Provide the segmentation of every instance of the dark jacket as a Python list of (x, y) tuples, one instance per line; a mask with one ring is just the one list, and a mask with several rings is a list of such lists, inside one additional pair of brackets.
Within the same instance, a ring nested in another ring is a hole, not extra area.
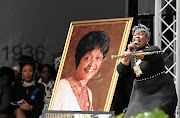
[[(20, 100), (23, 99), (29, 104), (34, 107), (33, 108), (32, 111), (24, 111), (26, 115), (27, 118), (40, 118), (38, 117), (42, 114), (42, 110), (44, 106), (44, 100), (43, 102), (44, 96), (44, 91), (45, 89), (43, 85), (39, 83), (34, 83), (36, 84), (29, 87), (26, 87), (22, 86), (22, 83), (17, 83), (19, 84), (14, 84), (12, 87), (12, 96), (13, 100), (11, 101), (15, 102)], [(14, 110), (19, 107), (20, 106), (14, 106)]]
[[(165, 71), (164, 62), (161, 54), (156, 54), (152, 55), (146, 55), (140, 64), (140, 68), (141, 68), (143, 74), (142, 74), (138, 77), (136, 77), (136, 76), (133, 69), (135, 61), (132, 57), (129, 66), (124, 65), (120, 63), (117, 68), (119, 74), (122, 78), (133, 79), (134, 81), (132, 92), (128, 107), (126, 112), (124, 118), (128, 118), (132, 115), (134, 116), (147, 110), (148, 111), (152, 111), (156, 108), (160, 109), (164, 111), (168, 114), (170, 118), (173, 118), (176, 107), (177, 101), (177, 97), (175, 87), (173, 80), (173, 78), (169, 75), (165, 73)], [(142, 48), (143, 52), (147, 52), (160, 51), (160, 50), (157, 46), (152, 46), (147, 49), (143, 49)]]
[(8, 117), (8, 115), (10, 104), (10, 84), (8, 82), (8, 78), (4, 77), (0, 77), (0, 118), (4, 118)]

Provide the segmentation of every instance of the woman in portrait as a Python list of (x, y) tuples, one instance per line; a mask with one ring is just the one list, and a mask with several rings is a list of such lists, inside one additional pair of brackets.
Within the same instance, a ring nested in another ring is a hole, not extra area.
[(128, 46), (129, 50), (124, 52), (125, 58), (121, 59), (121, 61), (117, 68), (120, 78), (133, 79), (134, 81), (133, 87), (130, 100), (124, 118), (128, 118), (131, 116), (135, 116), (139, 113), (141, 113), (147, 111), (151, 111), (151, 112), (156, 108), (160, 109), (167, 113), (169, 116), (169, 118), (173, 118), (174, 116), (175, 111), (177, 102), (177, 97), (174, 83), (173, 78), (169, 75), (165, 73), (165, 68), (164, 61), (162, 57), (162, 54), (158, 53), (157, 53), (150, 55), (142, 55), (134, 57), (131, 57), (131, 54), (135, 52), (140, 52), (138, 53), (147, 52), (151, 52), (160, 51), (160, 49), (156, 46), (151, 46), (147, 43), (150, 39), (150, 32), (148, 28), (144, 25), (140, 24), (138, 26), (134, 26), (132, 30), (133, 36), (132, 41)]
[(92, 31), (83, 36), (79, 42), (76, 48), (75, 60), (76, 64), (76, 68), (73, 74), (67, 78), (63, 79), (60, 80), (58, 85), (57, 92), (53, 105), (52, 110), (64, 110), (83, 111), (91, 111), (93, 110), (92, 103), (92, 95), (91, 91), (86, 85), (89, 80), (97, 73), (101, 65), (101, 64), (109, 49), (110, 40), (108, 36), (105, 32), (101, 31)]
[(44, 86), (41, 84), (36, 82), (35, 79), (36, 61), (31, 57), (26, 55), (22, 55), (19, 59), (18, 62), (20, 67), (21, 77), (22, 78), (18, 78), (22, 81), (16, 81), (12, 87), (12, 102), (11, 102), (16, 118), (40, 118), (38, 117), (42, 114), (42, 110), (44, 105), (43, 98), (44, 100)]

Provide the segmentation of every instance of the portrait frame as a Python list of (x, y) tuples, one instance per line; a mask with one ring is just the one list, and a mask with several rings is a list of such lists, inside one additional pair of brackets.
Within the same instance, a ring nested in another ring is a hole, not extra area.
[(94, 112), (95, 111), (109, 111), (111, 106), (112, 101), (118, 78), (117, 67), (120, 61), (120, 59), (116, 59), (116, 60), (111, 59), (111, 55), (120, 55), (125, 51), (131, 27), (133, 21), (133, 17), (129, 17), (131, 18), (122, 18), (104, 19), (92, 20), (78, 21), (74, 21), (70, 23), (70, 25), (65, 44), (60, 64), (55, 83), (52, 96), (51, 99), (48, 110), (53, 110), (52, 108), (54, 104), (55, 99), (58, 94), (57, 87), (58, 89), (60, 79), (63, 79), (70, 75), (76, 69), (75, 58), (75, 53), (76, 47), (79, 41), (83, 36), (89, 32), (94, 31), (104, 31), (109, 36), (110, 40), (110, 45), (109, 50), (106, 56), (103, 60), (103, 62), (96, 76), (89, 81), (87, 85), (88, 87), (92, 92), (92, 98), (93, 102), (92, 103)]

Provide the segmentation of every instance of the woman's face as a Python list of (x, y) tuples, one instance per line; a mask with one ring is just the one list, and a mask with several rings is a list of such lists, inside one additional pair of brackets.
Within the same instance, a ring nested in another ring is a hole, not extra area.
[(77, 66), (76, 74), (78, 78), (78, 79), (82, 80), (87, 79), (91, 79), (98, 71), (101, 65), (103, 58), (103, 52), (99, 49), (101, 48), (97, 48), (93, 49), (93, 50), (86, 53), (81, 59), (78, 68)]
[(30, 65), (25, 65), (22, 69), (22, 75), (24, 79), (24, 81), (29, 82), (31, 82), (33, 79), (32, 80), (34, 72), (33, 69), (34, 68)]
[(132, 39), (133, 43), (135, 41), (139, 41), (139, 44), (137, 48), (139, 49), (140, 48), (144, 47), (148, 41), (149, 40), (145, 32), (143, 31), (139, 32), (141, 33), (137, 33), (135, 32)]
[(49, 72), (49, 68), (48, 67), (44, 67), (41, 72), (40, 74), (42, 78), (42, 79), (44, 82), (48, 82), (48, 79), (50, 75)]

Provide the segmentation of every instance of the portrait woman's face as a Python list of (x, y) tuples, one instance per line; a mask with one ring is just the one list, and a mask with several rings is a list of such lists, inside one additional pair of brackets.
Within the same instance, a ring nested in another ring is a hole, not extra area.
[(82, 57), (78, 66), (76, 70), (76, 74), (78, 78), (78, 79), (82, 80), (87, 79), (91, 79), (98, 71), (101, 65), (103, 58), (103, 52), (99, 49), (101, 48), (96, 47), (98, 48), (93, 49), (93, 50), (88, 52)]
[(27, 82), (31, 82), (33, 77), (34, 71), (33, 72), (33, 67), (30, 65), (25, 65), (22, 69), (22, 75), (25, 81)]
[(144, 47), (148, 41), (149, 40), (145, 32), (143, 31), (139, 33), (137, 33), (135, 32), (132, 39), (133, 42), (137, 40), (138, 41), (139, 41), (138, 49)]

